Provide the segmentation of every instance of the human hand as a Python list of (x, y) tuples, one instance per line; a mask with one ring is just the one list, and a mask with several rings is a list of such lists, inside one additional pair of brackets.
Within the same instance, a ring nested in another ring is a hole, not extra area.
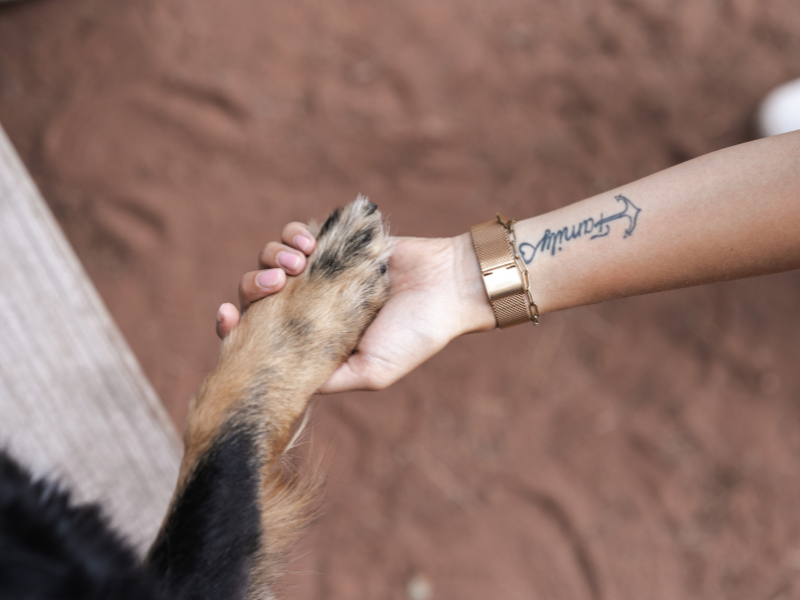
[[(282, 243), (272, 241), (266, 244), (259, 255), (259, 270), (246, 273), (241, 279), (238, 293), (241, 312), (246, 310), (249, 305), (256, 301), (279, 291), (286, 285), (286, 275), (297, 275), (303, 272), (307, 263), (306, 256), (311, 255), (317, 243), (305, 224), (293, 222), (285, 226), (281, 235)], [(230, 303), (223, 303), (218, 310), (216, 330), (219, 337), (223, 339), (238, 325), (240, 318), (240, 310)]]
[[(454, 338), (465, 333), (492, 329), (497, 323), (485, 292), (469, 233), (453, 238), (395, 238), (393, 253), (388, 265), (390, 281), (390, 298), (364, 334), (354, 354), (318, 390), (324, 394), (355, 390), (376, 390), (385, 388), (405, 375), (446, 346)], [(285, 270), (286, 256), (281, 257), (281, 252), (290, 252), (299, 259), (287, 273), (298, 274), (306, 267), (305, 256), (313, 251), (313, 245), (305, 245), (300, 249), (296, 236), (313, 240), (305, 226), (293, 222), (285, 228), (282, 237), (284, 244), (270, 242), (261, 253), (261, 264), (272, 269), (245, 274), (240, 285), (240, 302), (243, 309), (251, 303), (281, 289), (285, 284), (285, 274), (269, 275), (277, 281), (269, 288), (257, 283), (261, 273)], [(239, 313), (231, 304), (220, 307), (217, 330), (223, 339), (238, 323)]]

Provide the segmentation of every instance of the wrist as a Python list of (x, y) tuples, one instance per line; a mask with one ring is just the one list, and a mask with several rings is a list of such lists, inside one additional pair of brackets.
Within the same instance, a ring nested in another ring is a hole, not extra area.
[(470, 232), (451, 238), (453, 249), (453, 288), (456, 292), (461, 318), (461, 330), (458, 334), (486, 331), (496, 328), (497, 324), (495, 315), (485, 289), (479, 263), (472, 242)]

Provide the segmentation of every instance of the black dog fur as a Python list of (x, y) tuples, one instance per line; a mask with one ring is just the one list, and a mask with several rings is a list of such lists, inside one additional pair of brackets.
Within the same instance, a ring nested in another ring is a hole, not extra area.
[(134, 552), (111, 527), (97, 505), (75, 505), (68, 492), (53, 482), (35, 479), (6, 452), (0, 451), (0, 599), (5, 600), (161, 600), (165, 597), (158, 590), (153, 579), (142, 567)]

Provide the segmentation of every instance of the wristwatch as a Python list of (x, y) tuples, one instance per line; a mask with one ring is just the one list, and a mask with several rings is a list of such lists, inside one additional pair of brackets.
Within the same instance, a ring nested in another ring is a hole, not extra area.
[(513, 220), (509, 221), (498, 214), (497, 219), (476, 225), (471, 228), (472, 239), (482, 274), (482, 279), (497, 320), (498, 328), (503, 329), (526, 322), (538, 323), (538, 308), (532, 298), (527, 268), (522, 261), (513, 245)]

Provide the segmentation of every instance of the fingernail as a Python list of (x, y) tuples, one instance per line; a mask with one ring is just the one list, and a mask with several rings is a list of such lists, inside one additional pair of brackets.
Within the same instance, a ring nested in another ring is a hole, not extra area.
[(224, 304), (218, 308), (216, 319), (216, 320), (218, 324), (222, 322), (223, 318), (223, 308)]
[(304, 236), (299, 235), (294, 238), (295, 243), (303, 252), (307, 252), (311, 249), (312, 240)]
[(268, 289), (274, 287), (277, 283), (279, 279), (280, 274), (278, 269), (271, 269), (263, 271), (257, 275), (256, 282), (258, 286), (264, 289)]
[(280, 252), (277, 256), (277, 262), (283, 267), (288, 269), (293, 270), (297, 269), (300, 263), (300, 259), (297, 255), (287, 252)]

